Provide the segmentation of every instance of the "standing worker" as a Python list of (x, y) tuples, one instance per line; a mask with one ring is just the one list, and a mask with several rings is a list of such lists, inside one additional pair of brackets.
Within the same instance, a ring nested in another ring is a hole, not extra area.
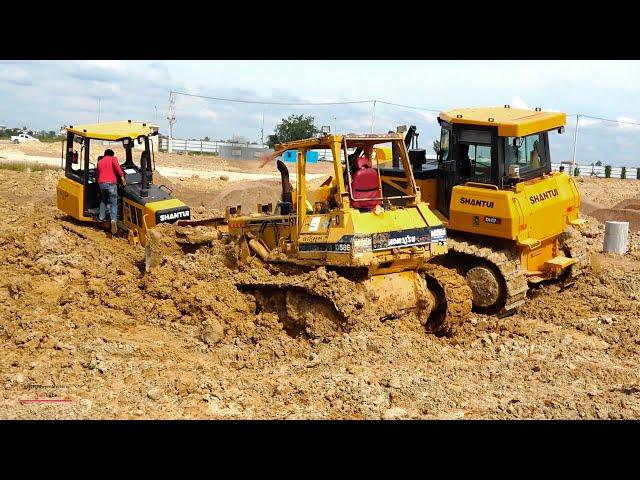
[(124, 174), (114, 153), (110, 148), (104, 151), (104, 156), (98, 161), (96, 171), (97, 181), (100, 193), (99, 221), (106, 221), (106, 203), (108, 202), (110, 207), (111, 234), (117, 233), (117, 178), (120, 178), (123, 186), (127, 186)]

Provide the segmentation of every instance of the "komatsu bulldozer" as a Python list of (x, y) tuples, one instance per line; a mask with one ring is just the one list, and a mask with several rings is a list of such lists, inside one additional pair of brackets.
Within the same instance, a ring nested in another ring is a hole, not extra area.
[[(574, 229), (585, 222), (579, 215), (580, 197), (575, 181), (564, 173), (552, 172), (549, 142), (549, 133), (564, 131), (567, 116), (563, 113), (505, 107), (457, 109), (441, 112), (438, 119), (441, 128), (439, 153), (435, 162), (427, 162), (426, 150), (410, 149), (410, 164), (422, 197), (447, 228), (449, 253), (435, 260), (463, 274), (473, 292), (474, 309), (479, 312), (505, 315), (514, 312), (524, 301), (530, 284), (556, 279), (568, 284), (589, 265), (588, 256)], [(383, 194), (390, 197), (399, 197), (416, 188), (406, 182), (406, 171), (397, 152), (393, 152), (391, 163), (380, 168)], [(416, 133), (413, 126), (408, 130), (405, 140), (408, 145)]]
[[(153, 144), (149, 137), (159, 134), (157, 128), (145, 123), (128, 120), (124, 121), (70, 126), (66, 128), (67, 135), (63, 157), (65, 177), (60, 179), (57, 186), (57, 207), (71, 217), (82, 222), (101, 224), (98, 218), (100, 200), (99, 189), (96, 180), (96, 170), (97, 156), (103, 152), (103, 142), (118, 142), (125, 148), (125, 158), (121, 166), (125, 176), (126, 186), (118, 185), (118, 216), (117, 220), (118, 232), (126, 235), (130, 243), (146, 245), (147, 240), (147, 231), (159, 223), (173, 222), (190, 219), (190, 208), (178, 199), (173, 197), (169, 188), (163, 185), (158, 186), (153, 183), (154, 159)], [(134, 156), (139, 151), (139, 162), (134, 162)], [(91, 157), (92, 146), (96, 158)], [(136, 143), (142, 148), (136, 149)]]
[[(409, 163), (408, 153), (401, 134), (336, 135), (326, 132), (317, 137), (276, 145), (276, 153), (291, 150), (297, 153), (296, 188), (291, 185), (287, 165), (278, 159), (277, 165), (282, 179), (282, 198), (275, 207), (271, 204), (259, 205), (256, 212), (244, 213), (241, 206), (229, 206), (226, 210), (229, 236), (239, 245), (240, 257), (245, 259), (258, 257), (268, 265), (288, 265), (294, 267), (292, 275), (275, 275), (267, 278), (248, 275), (243, 287), (254, 291), (263, 290), (269, 294), (302, 291), (302, 302), (311, 302), (313, 296), (323, 296), (339, 310), (341, 306), (330, 291), (341, 278), (347, 278), (356, 286), (367, 291), (366, 302), (374, 302), (385, 311), (385, 316), (393, 318), (407, 312), (414, 312), (428, 331), (439, 334), (451, 334), (471, 311), (471, 292), (464, 280), (455, 270), (433, 264), (431, 260), (447, 253), (447, 235), (442, 223), (421, 199)], [(383, 156), (391, 144), (403, 168), (406, 189), (397, 195), (389, 196), (383, 194), (378, 172), (372, 163), (376, 156)], [(311, 188), (306, 177), (306, 154), (311, 150), (331, 151), (334, 172), (317, 188)], [(326, 277), (314, 291), (305, 288), (295, 273), (323, 267), (335, 276)], [(393, 200), (402, 200), (402, 205), (396, 204)], [(348, 297), (356, 292), (346, 292)]]

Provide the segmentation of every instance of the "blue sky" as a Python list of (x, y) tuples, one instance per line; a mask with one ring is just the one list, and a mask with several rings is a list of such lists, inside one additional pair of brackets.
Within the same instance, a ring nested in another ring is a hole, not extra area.
[[(640, 121), (640, 61), (265, 61), (100, 61), (0, 61), (0, 124), (50, 130), (65, 124), (96, 122), (100, 97), (101, 121), (131, 118), (159, 122), (162, 134), (168, 132), (167, 118), (168, 90), (218, 97), (281, 102), (323, 102), (374, 99), (435, 109), (506, 104), (581, 113), (633, 122)], [(259, 142), (263, 107), (177, 96), (175, 137), (224, 139), (237, 134)], [(640, 166), (640, 127), (582, 119), (577, 160), (582, 164), (599, 160), (616, 165)], [(270, 134), (279, 120), (291, 113), (314, 114), (317, 125), (330, 124), (333, 131), (346, 132), (369, 131), (371, 124), (371, 104), (358, 105), (299, 107), (264, 107), (264, 134)], [(375, 130), (384, 132), (400, 124), (417, 124), (422, 146), (428, 146), (437, 135), (436, 114), (377, 104)], [(557, 161), (571, 159), (575, 117), (571, 117), (565, 134), (552, 136), (552, 157)]]

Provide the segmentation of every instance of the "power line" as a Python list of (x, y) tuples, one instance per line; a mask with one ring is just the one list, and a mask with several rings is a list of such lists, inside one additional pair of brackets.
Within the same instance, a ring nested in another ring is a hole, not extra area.
[(599, 117), (592, 116), (584, 114), (580, 114), (581, 117), (584, 117), (598, 120), (611, 122), (616, 123), (626, 124), (640, 126), (640, 123), (634, 122), (623, 121), (610, 119)]
[[(423, 107), (400, 104), (375, 99), (367, 100), (346, 101), (326, 102), (282, 102), (266, 101), (250, 100), (234, 99), (185, 93), (184, 92), (172, 91), (175, 94), (191, 97), (238, 103), (268, 105), (293, 106), (311, 106), (334, 105), (360, 104), (371, 103), (377, 103), (404, 108), (439, 113), (443, 109), (434, 109)], [(640, 126), (640, 123), (616, 120), (584, 114), (571, 113), (565, 116), (572, 117), (579, 115), (583, 117), (603, 121), (621, 124), (626, 124)]]
[(353, 104), (372, 103), (376, 100), (345, 101), (341, 102), (306, 102), (302, 103), (282, 102), (255, 101), (249, 100), (231, 99), (219, 97), (215, 97), (177, 92), (175, 91), (172, 93), (187, 96), (201, 98), (223, 101), (251, 104), (271, 105), (294, 106), (304, 106), (309, 105), (313, 106), (324, 105), (334, 105)]
[(375, 100), (379, 103), (405, 108), (412, 109), (420, 110), (438, 113), (442, 111), (442, 109), (439, 110), (426, 108), (423, 107), (411, 106), (389, 102), (379, 100)]

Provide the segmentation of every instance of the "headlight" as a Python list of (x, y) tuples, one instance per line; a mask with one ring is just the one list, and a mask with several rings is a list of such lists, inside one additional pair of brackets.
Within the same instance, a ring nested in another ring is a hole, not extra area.
[(355, 235), (352, 240), (352, 255), (356, 256), (357, 255), (372, 251), (372, 240), (371, 236), (364, 236), (360, 237)]

